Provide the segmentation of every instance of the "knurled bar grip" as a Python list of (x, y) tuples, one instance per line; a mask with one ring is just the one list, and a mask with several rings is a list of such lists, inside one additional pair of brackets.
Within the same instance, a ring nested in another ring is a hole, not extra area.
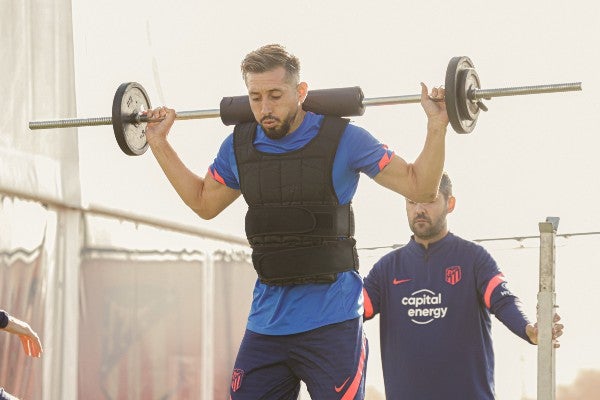
[(492, 89), (476, 89), (472, 91), (473, 93), (468, 93), (468, 98), (472, 100), (489, 99), (495, 97), (513, 96), (524, 95), (538, 94), (559, 92), (578, 91), (582, 90), (582, 82), (575, 82), (573, 83), (547, 84), (543, 85), (532, 86), (512, 87)]

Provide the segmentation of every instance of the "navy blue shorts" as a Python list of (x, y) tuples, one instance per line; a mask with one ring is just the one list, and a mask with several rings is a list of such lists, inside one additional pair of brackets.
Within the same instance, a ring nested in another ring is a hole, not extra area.
[(322, 400), (360, 400), (364, 399), (368, 345), (362, 329), (362, 317), (326, 326), (298, 334), (278, 336), (257, 334), (246, 329), (235, 364), (231, 380), (230, 393), (230, 400), (290, 400), (297, 399), (301, 380), (305, 383), (311, 398)]

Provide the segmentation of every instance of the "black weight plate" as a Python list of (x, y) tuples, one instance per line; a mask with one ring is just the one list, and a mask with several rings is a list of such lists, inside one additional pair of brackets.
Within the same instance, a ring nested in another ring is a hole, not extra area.
[[(453, 57), (450, 61), (447, 68), (445, 80), (445, 97), (448, 116), (452, 127), (458, 133), (470, 133), (474, 128), (476, 124), (477, 118), (472, 119), (461, 117), (461, 109), (469, 108), (469, 104), (461, 104), (469, 101), (466, 94), (465, 82), (466, 78), (464, 70), (475, 69), (472, 62), (467, 56), (460, 56), (458, 57)], [(462, 83), (459, 76), (462, 76)]]
[(125, 154), (133, 156), (143, 154), (147, 149), (148, 145), (145, 133), (147, 124), (143, 122), (134, 122), (136, 121), (132, 118), (140, 112), (151, 109), (151, 104), (148, 95), (142, 86), (135, 82), (128, 82), (120, 85), (117, 90), (114, 97), (112, 111), (112, 121), (115, 137), (120, 148)]

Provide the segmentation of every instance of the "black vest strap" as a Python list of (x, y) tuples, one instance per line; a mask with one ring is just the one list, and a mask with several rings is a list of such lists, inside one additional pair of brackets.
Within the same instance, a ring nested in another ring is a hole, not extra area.
[(284, 249), (278, 248), (276, 252), (262, 252), (260, 248), (255, 248), (252, 257), (255, 268), (262, 283), (273, 285), (284, 285), (306, 283), (330, 283), (335, 281), (339, 272), (354, 270), (358, 263), (358, 255), (355, 248), (356, 241), (352, 238), (330, 242), (326, 242), (319, 246), (305, 247), (296, 247)]
[(258, 235), (299, 234), (328, 238), (349, 237), (354, 235), (354, 223), (350, 204), (344, 205), (309, 205), (287, 206), (250, 206), (246, 215), (246, 234), (249, 240)]

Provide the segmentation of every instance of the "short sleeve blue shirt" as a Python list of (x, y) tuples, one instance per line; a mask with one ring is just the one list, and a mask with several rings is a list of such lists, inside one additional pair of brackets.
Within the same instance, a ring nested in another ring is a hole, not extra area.
[[(252, 331), (263, 334), (284, 335), (307, 331), (323, 326), (359, 317), (363, 314), (362, 278), (355, 270), (338, 274), (338, 278), (333, 284), (309, 284), (285, 286), (271, 286), (262, 284), (257, 278), (247, 328)], [(362, 128), (349, 124), (341, 137), (333, 164), (333, 181), (335, 191), (341, 204), (348, 204), (355, 194), (361, 172), (373, 179), (391, 160), (393, 153)], [(275, 140), (267, 137), (262, 128), (258, 125), (254, 144), (257, 150), (270, 153), (285, 153), (304, 147), (318, 132), (324, 116), (308, 112), (300, 126), (293, 132), (282, 138)], [(211, 175), (218, 181), (233, 189), (240, 189), (238, 172), (233, 145), (233, 133), (223, 142), (216, 158), (209, 168)]]

